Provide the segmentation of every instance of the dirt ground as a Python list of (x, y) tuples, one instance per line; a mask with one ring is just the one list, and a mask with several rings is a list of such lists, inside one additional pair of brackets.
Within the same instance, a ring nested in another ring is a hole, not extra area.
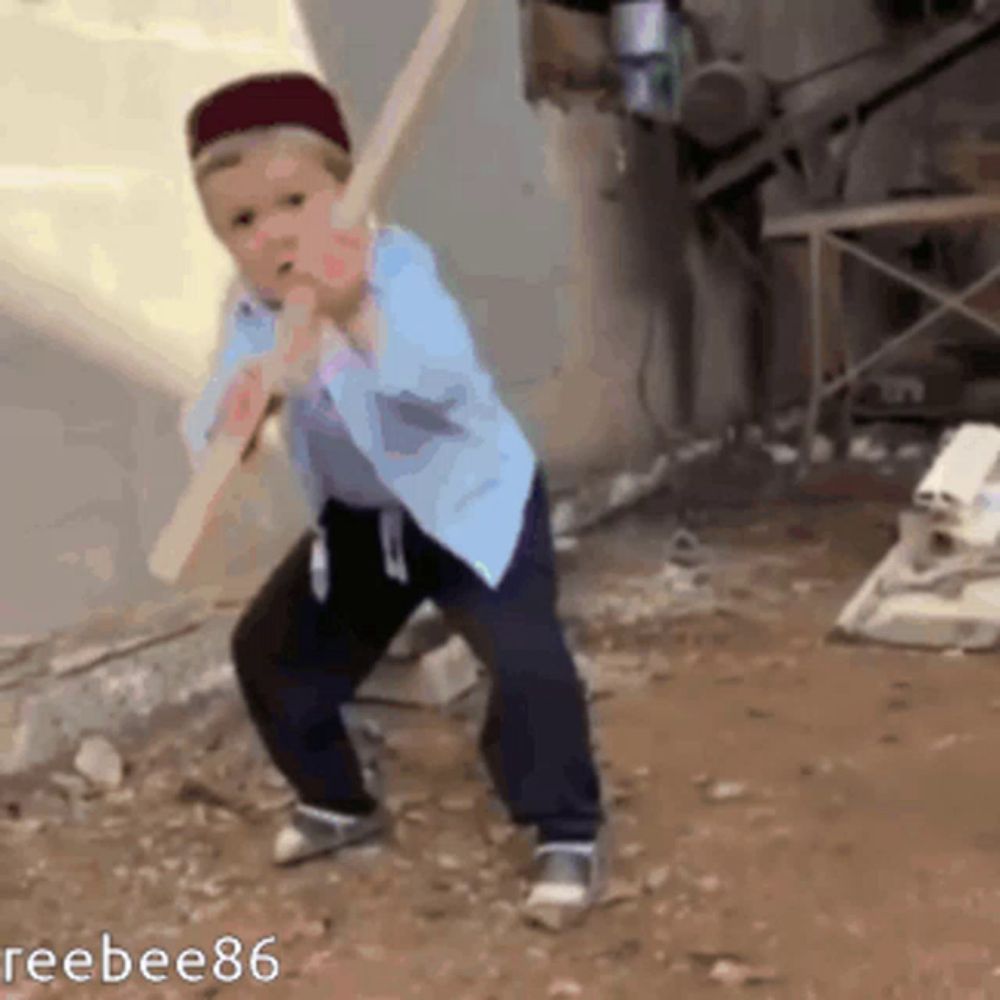
[(745, 994), (762, 998), (1000, 998), (1000, 689), (994, 656), (943, 655), (832, 644), (824, 639), (836, 613), (890, 543), (897, 507), (879, 487), (860, 499), (805, 499), (714, 506), (700, 512), (695, 530), (713, 554), (692, 575), (663, 574), (671, 528), (656, 502), (586, 537), (564, 572), (570, 634), (591, 676), (596, 736), (612, 811), (612, 883), (608, 897), (583, 925), (558, 935), (525, 926), (518, 911), (531, 843), (506, 825), (475, 758), (476, 696), (448, 713), (366, 707), (365, 744), (380, 759), (396, 824), (392, 842), (278, 873), (268, 865), (271, 838), (288, 796), (263, 758), (237, 701), (226, 698), (156, 722), (145, 738), (119, 745), (129, 765), (122, 790), (101, 794), (61, 775), (3, 791), (0, 946), (98, 949), (101, 930), (136, 957), (147, 947), (209, 949), (221, 935), (236, 935), (247, 948), (273, 934), (281, 973), (273, 984), (169, 981), (156, 986), (135, 976), (118, 986), (24, 983), (0, 987), (3, 999), (54, 998), (290, 997), (314, 1000), (476, 1000), (560, 997), (642, 1000)]

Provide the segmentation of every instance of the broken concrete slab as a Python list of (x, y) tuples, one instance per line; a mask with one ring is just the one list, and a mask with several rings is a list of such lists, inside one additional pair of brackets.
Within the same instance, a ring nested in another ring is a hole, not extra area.
[(1000, 645), (1000, 513), (982, 500), (994, 486), (1000, 496), (1000, 427), (967, 424), (945, 438), (945, 444), (914, 492), (911, 508), (900, 513), (899, 539), (847, 603), (837, 620), (832, 639), (866, 639), (890, 644), (939, 649), (985, 650)]
[(423, 656), (417, 664), (401, 663), (384, 660), (357, 691), (357, 700), (426, 707), (444, 707), (472, 689), (477, 684), (479, 673), (476, 661), (462, 638), (456, 635), (439, 649)]
[(123, 655), (94, 660), (89, 652), (90, 664), (55, 678), (44, 649), (20, 671), (19, 683), (0, 689), (0, 775), (13, 775), (41, 765), (73, 750), (85, 736), (98, 732), (117, 733), (159, 709), (183, 705), (195, 697), (230, 690), (235, 694), (235, 682), (228, 656), (229, 620), (219, 619), (174, 641), (152, 644)]
[(390, 660), (412, 660), (444, 645), (449, 638), (449, 630), (440, 612), (432, 602), (426, 600), (416, 610), (392, 642), (385, 656)]

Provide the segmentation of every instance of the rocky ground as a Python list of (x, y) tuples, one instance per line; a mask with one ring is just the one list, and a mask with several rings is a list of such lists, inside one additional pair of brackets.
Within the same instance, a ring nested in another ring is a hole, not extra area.
[(359, 738), (380, 766), (396, 822), (392, 842), (282, 873), (268, 866), (271, 837), (288, 801), (287, 790), (265, 761), (234, 696), (222, 697), (161, 718), (108, 753), (92, 747), (93, 774), (105, 777), (107, 789), (66, 767), (2, 789), (0, 946), (98, 949), (102, 930), (137, 957), (147, 947), (209, 949), (221, 935), (237, 935), (247, 947), (273, 934), (281, 974), (273, 984), (168, 981), (156, 986), (136, 976), (119, 986), (25, 983), (22, 975), (3, 997), (286, 997), (321, 1000), (581, 998), (645, 1000), (745, 994), (762, 998), (1000, 998), (1000, 694), (995, 659), (829, 644), (824, 638), (839, 608), (891, 543), (900, 484), (847, 471), (792, 499), (741, 498), (724, 487), (694, 518), (698, 546), (685, 545), (656, 501), (586, 536), (564, 571), (567, 622), (590, 685), (596, 732), (613, 818), (612, 880), (606, 899), (582, 926), (556, 935), (524, 925), (518, 909), (531, 844), (507, 826), (478, 766), (474, 743), (481, 691), (445, 712), (365, 707), (357, 717)]

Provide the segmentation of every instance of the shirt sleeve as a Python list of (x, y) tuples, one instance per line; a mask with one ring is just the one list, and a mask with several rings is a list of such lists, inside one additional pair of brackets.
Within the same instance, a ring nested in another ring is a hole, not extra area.
[(482, 374), (477, 360), (474, 343), (460, 306), (442, 282), (431, 250), (411, 233), (395, 233), (378, 249), (372, 276), (373, 292), (384, 327), (383, 343), (373, 359), (376, 393), (442, 411), (464, 401), (468, 393), (470, 381)]

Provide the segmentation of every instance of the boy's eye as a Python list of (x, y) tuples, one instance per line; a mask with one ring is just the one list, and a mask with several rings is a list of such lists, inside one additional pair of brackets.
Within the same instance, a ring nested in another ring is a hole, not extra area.
[(304, 204), (306, 199), (304, 193), (296, 193), (289, 195), (286, 199), (286, 203), (292, 207), (299, 207)]
[(256, 214), (248, 209), (235, 215), (232, 220), (232, 224), (234, 228), (241, 228), (249, 226), (253, 223)]

